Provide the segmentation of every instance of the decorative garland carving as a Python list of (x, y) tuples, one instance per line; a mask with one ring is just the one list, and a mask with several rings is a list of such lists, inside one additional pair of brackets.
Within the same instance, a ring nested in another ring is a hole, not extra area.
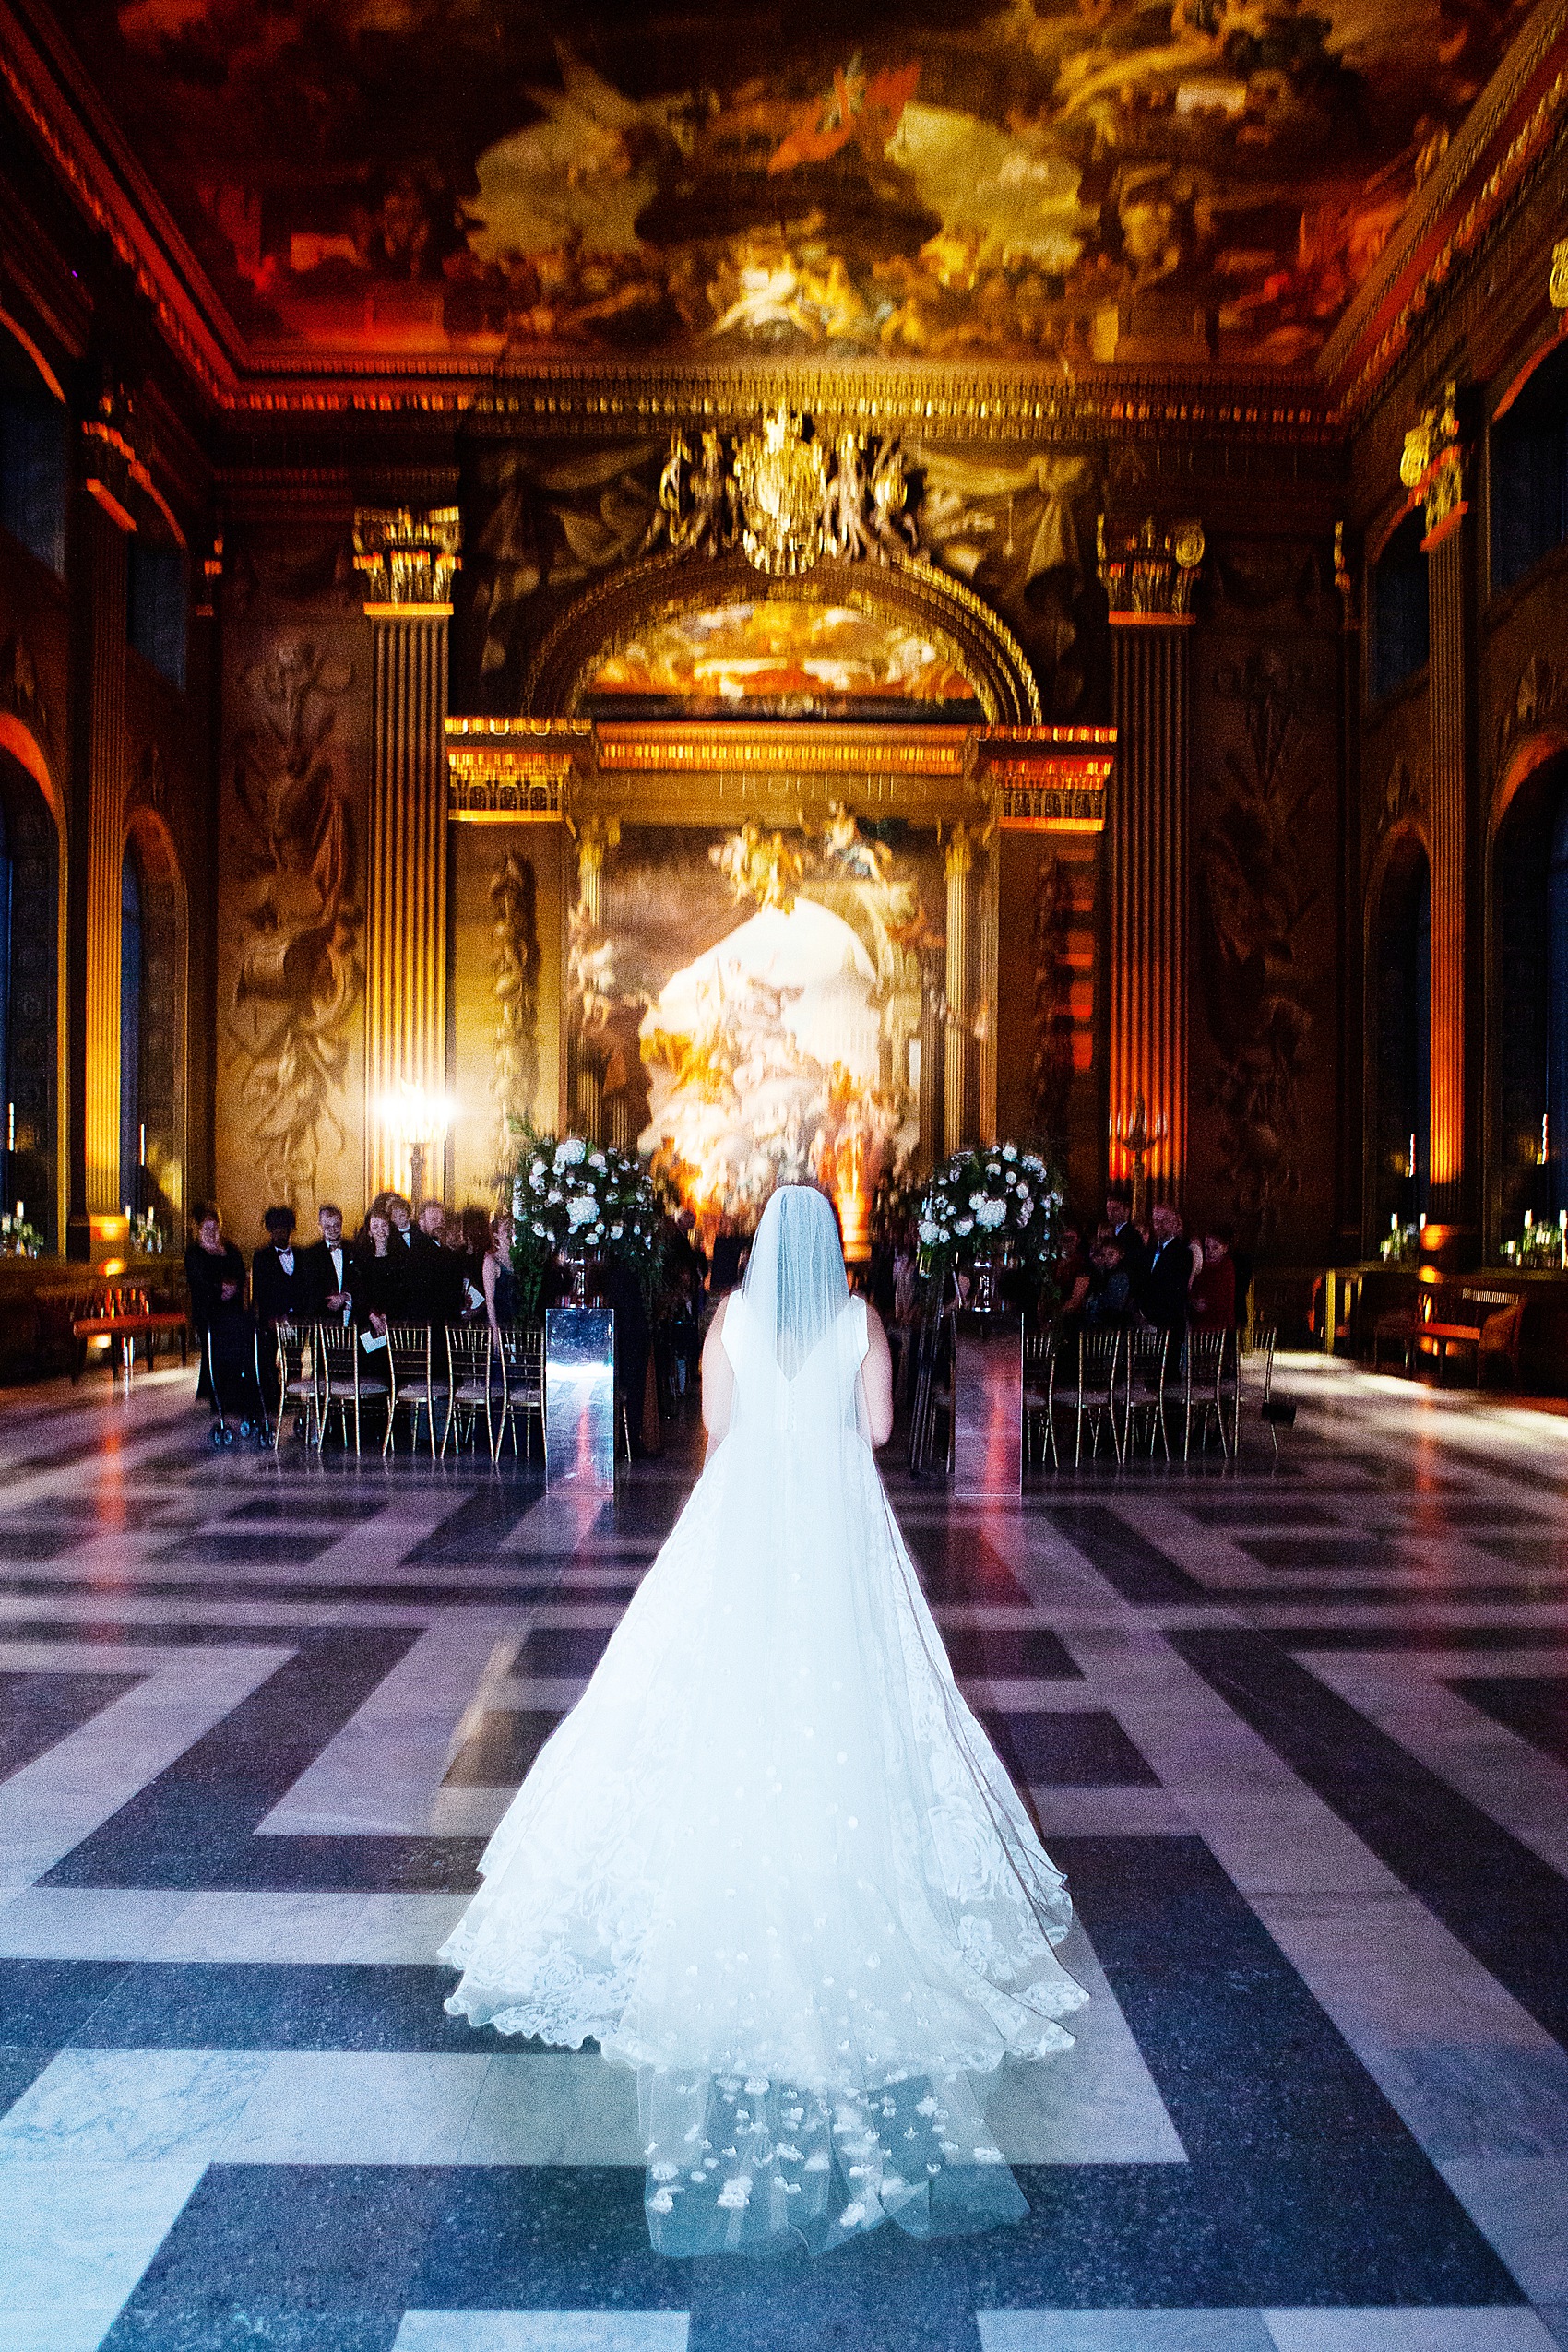
[(240, 1067), (240, 1093), (270, 1198), (309, 1197), (327, 1135), (342, 1149), (347, 1138), (338, 1110), (349, 1066), (348, 1016), (360, 990), (362, 913), (357, 903), (350, 810), (331, 748), (339, 698), (350, 681), (350, 669), (313, 644), (282, 637), (244, 679), (259, 716), (234, 742), (232, 780), (237, 818), (232, 843), (239, 938), (229, 1027)]
[(1402, 754), (1396, 758), (1387, 775), (1379, 804), (1378, 824), (1379, 835), (1385, 835), (1399, 824), (1410, 818), (1424, 815), (1428, 803), (1428, 790), (1425, 776), (1412, 776)]
[(516, 1127), (530, 1116), (535, 1101), (539, 1074), (538, 1027), (538, 980), (540, 955), (536, 913), (536, 879), (531, 862), (509, 849), (493, 872), (488, 892), (493, 921), (493, 989), (496, 1005), (495, 1053), (491, 1089), (497, 1109), (502, 1155), (508, 1154)]

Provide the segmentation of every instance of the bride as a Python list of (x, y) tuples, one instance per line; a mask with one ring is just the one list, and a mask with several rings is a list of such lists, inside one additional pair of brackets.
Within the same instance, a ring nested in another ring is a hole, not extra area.
[(889, 2217), (916, 2237), (1019, 2218), (1028, 2208), (984, 2124), (970, 2078), (1070, 2047), (1062, 2021), (1087, 1998), (1052, 1954), (1072, 1921), (1067, 1892), (955, 1681), (873, 1462), (893, 1421), (888, 1349), (879, 1320), (849, 1289), (832, 1209), (817, 1191), (788, 1185), (768, 1201), (741, 1289), (720, 1307), (703, 1354), (707, 1465), (683, 1515), (619, 1624), (585, 1693), (541, 1752), (481, 1859), (482, 1886), (440, 1955), (464, 1974), (446, 2008), (473, 2021), (575, 2049), (593, 2037), (606, 2060), (636, 2069), (651, 2240), (667, 2254), (752, 2250), (797, 2239), (817, 2253)]

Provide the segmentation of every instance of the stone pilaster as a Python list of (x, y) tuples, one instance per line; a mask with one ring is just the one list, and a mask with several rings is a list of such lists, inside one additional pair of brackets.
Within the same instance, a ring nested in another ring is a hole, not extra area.
[(123, 1206), (120, 1153), (122, 892), (125, 847), (127, 742), (125, 716), (127, 558), (126, 531), (97, 502), (86, 506), (84, 531), (89, 570), (84, 816), (82, 837), (85, 1043), (82, 1128), (85, 1174), (84, 1207), (89, 1219), (116, 1214)]
[[(428, 1141), (442, 1134), (446, 1076), (447, 787), (445, 734), (447, 695), (447, 592), (457, 560), (457, 533), (456, 511), (423, 516), (378, 510), (355, 516), (356, 565), (368, 576), (373, 592), (364, 608), (374, 632), (374, 747), (369, 823), (366, 958), (366, 1195), (391, 1185), (405, 1190), (410, 1182), (410, 1129), (421, 1124), (422, 1104), (431, 1111)], [(438, 1159), (426, 1165), (425, 1189), (440, 1191)]]
[(944, 1050), (944, 1153), (950, 1154), (978, 1140), (971, 906), (975, 839), (972, 829), (962, 824), (953, 826), (945, 850), (946, 904), (945, 980), (946, 1013)]
[[(1109, 1113), (1112, 1138), (1131, 1131), (1140, 1097), (1147, 1109), (1149, 1197), (1175, 1198), (1185, 1181), (1188, 1131), (1188, 873), (1190, 651), (1192, 615), (1182, 612), (1111, 611), (1114, 716), (1119, 751), (1110, 808)], [(1128, 1174), (1112, 1156), (1112, 1175)]]

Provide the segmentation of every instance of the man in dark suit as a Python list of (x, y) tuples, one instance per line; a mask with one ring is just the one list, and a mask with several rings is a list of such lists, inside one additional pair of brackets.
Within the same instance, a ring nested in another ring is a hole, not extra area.
[(386, 1206), (391, 1226), (390, 1251), (400, 1270), (404, 1316), (411, 1323), (431, 1323), (440, 1319), (436, 1294), (439, 1285), (438, 1246), (413, 1220), (411, 1205), (403, 1195), (390, 1194)]
[(1111, 1190), (1106, 1200), (1106, 1221), (1122, 1249), (1123, 1264), (1135, 1287), (1147, 1269), (1150, 1253), (1142, 1235), (1131, 1220), (1131, 1202), (1126, 1195)]
[(351, 1305), (350, 1255), (344, 1238), (342, 1210), (335, 1204), (322, 1204), (318, 1209), (319, 1240), (299, 1253), (308, 1288), (309, 1314), (324, 1320), (348, 1320)]
[(263, 1221), (268, 1235), (267, 1243), (255, 1252), (252, 1267), (252, 1299), (256, 1320), (264, 1332), (279, 1323), (308, 1319), (313, 1310), (308, 1275), (302, 1265), (303, 1253), (296, 1253), (291, 1242), (295, 1221), (292, 1209), (280, 1206), (266, 1209)]
[(1172, 1205), (1161, 1203), (1153, 1209), (1154, 1247), (1142, 1280), (1134, 1286), (1142, 1312), (1149, 1323), (1178, 1336), (1186, 1329), (1190, 1284), (1194, 1271), (1193, 1247), (1185, 1237), (1182, 1215)]
[(421, 1204), (416, 1221), (416, 1232), (429, 1243), (433, 1256), (422, 1253), (425, 1268), (425, 1291), (429, 1306), (428, 1319), (435, 1327), (461, 1321), (464, 1304), (464, 1260), (461, 1251), (447, 1247), (445, 1238), (447, 1221), (445, 1207), (440, 1200), (428, 1200)]

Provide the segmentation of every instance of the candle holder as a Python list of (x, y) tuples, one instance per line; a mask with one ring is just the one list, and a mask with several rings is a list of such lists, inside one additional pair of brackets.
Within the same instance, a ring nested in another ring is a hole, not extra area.
[(1131, 1216), (1134, 1226), (1144, 1223), (1146, 1214), (1147, 1184), (1147, 1161), (1156, 1146), (1168, 1138), (1169, 1123), (1162, 1114), (1150, 1123), (1144, 1095), (1141, 1090), (1135, 1096), (1132, 1120), (1123, 1122), (1113, 1117), (1111, 1125), (1111, 1143), (1122, 1150), (1131, 1164), (1132, 1186)]

